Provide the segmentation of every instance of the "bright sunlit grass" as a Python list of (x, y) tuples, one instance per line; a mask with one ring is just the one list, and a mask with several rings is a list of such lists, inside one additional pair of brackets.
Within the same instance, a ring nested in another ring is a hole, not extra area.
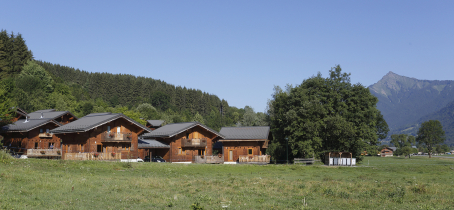
[(409, 159), (394, 157), (385, 158), (375, 157), (368, 157), (357, 167), (328, 167), (320, 165), (311, 166), (289, 165), (269, 165), (265, 166), (247, 165), (205, 165), (193, 164), (187, 165), (163, 163), (136, 163), (128, 164), (116, 162), (72, 161), (27, 159), (25, 160), (11, 159), (0, 161), (0, 209), (154, 209), (189, 209), (197, 203), (205, 209), (286, 209), (426, 209), (446, 209), (454, 206), (454, 189), (454, 159), (442, 158), (413, 157)]

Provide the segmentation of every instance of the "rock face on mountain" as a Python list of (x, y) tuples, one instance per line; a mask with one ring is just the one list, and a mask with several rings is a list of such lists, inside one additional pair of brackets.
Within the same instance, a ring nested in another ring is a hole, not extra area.
[(392, 133), (402, 129), (412, 127), (420, 122), (423, 118), (427, 120), (434, 114), (447, 106), (450, 102), (454, 101), (454, 81), (447, 80), (443, 81), (433, 80), (420, 80), (398, 75), (392, 72), (389, 72), (379, 81), (369, 87), (372, 94), (376, 96), (379, 100), (377, 107), (382, 113), (389, 126)]

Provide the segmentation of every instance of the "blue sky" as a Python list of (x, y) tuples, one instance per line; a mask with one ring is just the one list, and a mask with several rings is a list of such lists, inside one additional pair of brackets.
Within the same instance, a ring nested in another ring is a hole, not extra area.
[(197, 89), (213, 94), (228, 101), (230, 106), (243, 107), (248, 104), (257, 111), (265, 111), (267, 99), (271, 97), (274, 85), (299, 84), (304, 80), (320, 72), (326, 77), (330, 68), (340, 63), (344, 71), (351, 73), (352, 82), (368, 86), (378, 81), (389, 71), (418, 79), (441, 80), (454, 80), (454, 72), (452, 66), (454, 55), (454, 1), (264, 1), (41, 1), (24, 1), (2, 1), (2, 12), (0, 16), (0, 28), (22, 34), (36, 59), (73, 67), (92, 72), (107, 72), (117, 74), (129, 74), (162, 80), (174, 85)]

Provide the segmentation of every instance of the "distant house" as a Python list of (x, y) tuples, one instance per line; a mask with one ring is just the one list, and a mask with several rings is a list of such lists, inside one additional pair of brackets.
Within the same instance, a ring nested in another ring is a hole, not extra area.
[(156, 156), (160, 156), (168, 162), (178, 162), (189, 163), (193, 162), (195, 158), (200, 158), (212, 155), (212, 150), (213, 144), (223, 137), (222, 135), (207, 126), (197, 122), (186, 122), (182, 123), (168, 124), (141, 136), (144, 140), (139, 148), (144, 149), (140, 152), (144, 155)]
[(383, 157), (388, 157), (393, 156), (393, 152), (398, 148), (394, 147), (384, 147), (381, 151), (381, 152), (380, 156)]
[(112, 160), (138, 158), (138, 136), (146, 132), (152, 132), (149, 128), (137, 122), (122, 114), (121, 113), (93, 113), (85, 116), (75, 121), (49, 131), (59, 137), (62, 141), (62, 159), (77, 160)]
[(29, 157), (60, 157), (59, 150), (61, 146), (60, 143), (60, 138), (50, 133), (50, 130), (54, 129), (77, 119), (73, 114), (68, 111), (56, 111), (51, 109), (49, 110), (40, 110), (27, 114), (22, 112), (16, 111), (17, 115), (14, 123), (2, 127), (2, 131), (5, 138), (3, 143), (5, 147), (19, 154), (23, 154)]
[(272, 139), (269, 126), (253, 126), (249, 127), (222, 127), (220, 133), (225, 137), (218, 142), (222, 142), (223, 148), (224, 159), (225, 163), (247, 163), (251, 162), (262, 163), (269, 163), (270, 159), (265, 153), (269, 143)]
[(163, 120), (147, 120), (147, 122), (146, 126), (152, 130), (154, 130), (160, 127), (161, 127), (164, 122)]

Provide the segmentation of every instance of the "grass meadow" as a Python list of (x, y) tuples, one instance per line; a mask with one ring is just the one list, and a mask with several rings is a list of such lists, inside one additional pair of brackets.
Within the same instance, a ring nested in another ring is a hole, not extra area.
[(454, 209), (454, 159), (443, 157), (413, 157), (409, 159), (394, 157), (385, 158), (375, 157), (366, 157), (364, 161), (356, 167), (328, 167), (320, 165), (307, 166), (295, 165), (227, 165), (148, 163), (135, 163), (23, 159), (0, 159), (0, 209)]

